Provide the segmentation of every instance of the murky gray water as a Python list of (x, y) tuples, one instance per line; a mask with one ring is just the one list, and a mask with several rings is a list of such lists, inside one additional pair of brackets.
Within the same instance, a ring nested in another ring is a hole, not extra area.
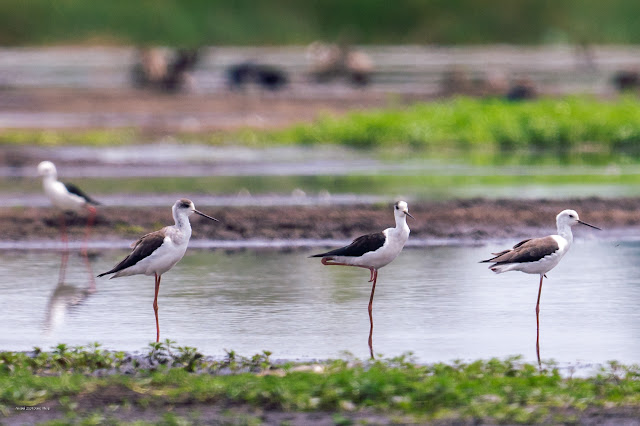
[[(341, 176), (358, 174), (407, 176), (416, 175), (455, 176), (543, 176), (552, 175), (559, 176), (584, 175), (613, 176), (640, 173), (640, 165), (613, 158), (602, 164), (564, 164), (556, 158), (556, 164), (492, 164), (490, 160), (478, 165), (467, 159), (456, 157), (442, 157), (430, 152), (421, 153), (412, 151), (390, 155), (388, 151), (375, 149), (366, 151), (334, 145), (270, 147), (216, 146), (159, 141), (152, 144), (117, 147), (94, 147), (80, 146), (48, 147), (22, 146), (19, 153), (27, 164), (19, 165), (0, 166), (0, 177), (27, 178), (38, 178), (35, 165), (44, 158), (54, 162), (66, 178), (118, 178), (218, 176), (305, 176), (326, 175)], [(0, 154), (16, 156), (15, 150), (0, 147)]]
[[(221, 356), (229, 348), (247, 356), (268, 349), (278, 358), (302, 359), (337, 357), (344, 350), (366, 359), (369, 327), (367, 306), (370, 289), (367, 271), (354, 268), (322, 266), (318, 260), (305, 257), (317, 250), (285, 252), (273, 250), (224, 251), (190, 249), (186, 257), (163, 277), (159, 300), (162, 339), (169, 338), (182, 345), (195, 346), (208, 355)], [(412, 350), (419, 361), (443, 361), (523, 354), (527, 360), (535, 361), (535, 301), (537, 294), (537, 276), (514, 272), (496, 276), (478, 261), (505, 245), (493, 243), (483, 247), (443, 246), (406, 249), (393, 263), (380, 271), (374, 303), (374, 351), (390, 357)], [(0, 313), (0, 349), (26, 350), (38, 345), (46, 349), (57, 343), (82, 344), (98, 341), (113, 350), (143, 350), (155, 337), (152, 277), (138, 276), (108, 280), (100, 277), (92, 290), (90, 277), (108, 269), (126, 253), (120, 250), (108, 250), (91, 262), (90, 273), (82, 257), (72, 252), (63, 285), (57, 285), (61, 256), (55, 251), (1, 252), (0, 289), (3, 304)], [(567, 362), (601, 362), (612, 359), (640, 363), (640, 243), (580, 240), (544, 283), (541, 305), (541, 358)]]
[[(21, 147), (24, 164), (11, 166), (0, 166), (0, 178), (12, 178), (18, 185), (6, 185), (0, 197), (0, 203), (5, 206), (47, 206), (51, 204), (42, 192), (36, 166), (44, 158), (56, 163), (61, 181), (76, 183), (85, 178), (112, 182), (112, 188), (119, 188), (120, 193), (97, 193), (87, 190), (107, 206), (169, 206), (179, 197), (190, 196), (199, 206), (290, 205), (304, 205), (376, 203), (400, 197), (410, 201), (475, 197), (512, 198), (634, 197), (639, 192), (634, 177), (640, 174), (640, 165), (625, 163), (616, 159), (592, 165), (578, 164), (537, 164), (525, 165), (499, 164), (475, 164), (471, 161), (455, 158), (437, 158), (431, 154), (397, 153), (390, 158), (388, 152), (375, 150), (367, 152), (336, 146), (250, 148), (238, 146), (217, 147), (192, 144), (182, 145), (174, 141), (124, 147)], [(147, 184), (143, 189), (132, 190), (125, 179), (156, 179), (158, 183), (174, 181), (176, 177), (183, 179), (184, 191), (165, 192), (162, 185)], [(226, 185), (211, 179), (204, 194), (202, 188), (195, 193), (186, 178), (209, 178), (224, 177)], [(583, 183), (574, 176), (594, 176)], [(12, 157), (11, 149), (0, 149), (0, 153)], [(383, 178), (372, 184), (371, 177)], [(496, 177), (514, 177), (502, 180)]]

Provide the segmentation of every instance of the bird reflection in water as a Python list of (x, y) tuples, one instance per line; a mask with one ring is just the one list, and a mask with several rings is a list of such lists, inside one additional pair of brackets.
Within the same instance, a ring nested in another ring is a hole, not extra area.
[(84, 286), (69, 285), (65, 280), (70, 253), (68, 250), (64, 249), (61, 255), (61, 261), (58, 279), (56, 286), (50, 296), (46, 309), (44, 323), (44, 333), (50, 335), (56, 329), (63, 324), (67, 313), (77, 306), (83, 304), (90, 296), (96, 292), (96, 286), (93, 272), (89, 258), (89, 254), (83, 250), (78, 253), (82, 259), (88, 275), (88, 280)]

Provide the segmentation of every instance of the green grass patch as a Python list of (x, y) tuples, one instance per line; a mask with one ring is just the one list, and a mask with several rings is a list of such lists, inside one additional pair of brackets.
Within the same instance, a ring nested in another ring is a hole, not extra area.
[(403, 108), (356, 112), (339, 117), (325, 117), (310, 124), (301, 124), (285, 130), (268, 134), (265, 139), (282, 142), (305, 144), (337, 144), (366, 149), (373, 148), (408, 147), (414, 149), (437, 151), (445, 149), (464, 152), (489, 149), (500, 152), (523, 150), (547, 151), (563, 153), (589, 151), (604, 153), (630, 152), (635, 155), (639, 153), (640, 131), (640, 105), (636, 98), (623, 97), (613, 101), (606, 101), (584, 97), (571, 97), (559, 99), (541, 99), (533, 101), (515, 103), (497, 99), (480, 99), (462, 98), (415, 105)]
[(407, 415), (420, 420), (448, 419), (477, 420), (506, 423), (533, 423), (551, 420), (555, 422), (573, 420), (587, 409), (594, 410), (640, 406), (640, 367), (611, 362), (585, 378), (564, 377), (552, 362), (540, 367), (524, 363), (517, 357), (510, 358), (422, 365), (414, 362), (410, 354), (390, 359), (363, 361), (351, 358), (326, 361), (312, 365), (297, 363), (272, 363), (269, 351), (246, 359), (230, 351), (223, 360), (206, 359), (195, 348), (175, 346), (175, 342), (151, 343), (149, 352), (133, 359), (125, 353), (103, 351), (97, 343), (89, 347), (70, 347), (60, 344), (48, 353), (36, 348), (32, 353), (0, 352), (0, 410), (6, 414), (16, 406), (32, 406), (56, 402), (71, 412), (79, 407), (74, 402), (81, 396), (116, 394), (110, 401), (111, 410), (126, 406), (169, 408), (181, 404), (243, 404), (268, 410), (297, 411), (318, 411), (342, 413), (364, 410), (391, 415)]
[(0, 131), (0, 145), (11, 146), (21, 146), (25, 145), (34, 146), (45, 146), (49, 147), (62, 146), (88, 146), (105, 147), (123, 145), (129, 145), (143, 142), (144, 138), (135, 129), (102, 129), (80, 130), (52, 130), (30, 129), (5, 129)]

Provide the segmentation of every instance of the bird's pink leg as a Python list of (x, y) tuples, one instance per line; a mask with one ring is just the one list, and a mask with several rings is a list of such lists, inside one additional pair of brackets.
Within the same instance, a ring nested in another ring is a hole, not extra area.
[(367, 282), (373, 282), (375, 277), (377, 277), (377, 270), (375, 268), (371, 267), (369, 268), (370, 272), (370, 280)]
[(374, 356), (372, 342), (373, 325), (372, 306), (373, 300), (377, 278), (378, 273), (377, 269), (372, 269), (373, 276), (372, 281), (373, 282), (372, 287), (368, 308), (368, 312), (370, 320), (370, 331), (368, 341), (370, 352), (371, 359), (374, 359)]
[(87, 226), (85, 234), (85, 238), (82, 250), (82, 252), (85, 256), (87, 255), (88, 243), (92, 228), (94, 224), (97, 211), (95, 207), (89, 205), (87, 207), (89, 214), (87, 222)]
[(90, 284), (88, 291), (90, 293), (94, 293), (96, 290), (96, 286), (93, 271), (87, 254), (84, 250), (82, 254), (83, 255), (83, 259), (85, 263), (85, 265), (89, 274)]
[(325, 265), (354, 266), (369, 269), (371, 273), (369, 282), (373, 282), (368, 309), (370, 321), (370, 328), (369, 341), (370, 354), (372, 359), (374, 358), (372, 344), (373, 319), (372, 316), (372, 304), (374, 295), (378, 272), (376, 268), (367, 266), (357, 265), (352, 265), (343, 263), (335, 262), (330, 258), (322, 258), (322, 264)]
[(157, 337), (156, 342), (159, 342), (160, 331), (159, 327), (158, 310), (158, 305), (157, 301), (159, 290), (160, 285), (161, 275), (159, 277), (156, 273), (155, 276), (155, 294), (153, 306), (155, 314), (156, 323), (157, 331)]
[(362, 268), (369, 269), (371, 273), (370, 280), (369, 282), (372, 282), (374, 278), (374, 270), (375, 268), (367, 266), (359, 265), (354, 265), (343, 263), (334, 262), (331, 258), (322, 258), (321, 262), (323, 265), (332, 266), (347, 266), (358, 267)]
[(62, 212), (60, 218), (60, 225), (61, 239), (63, 243), (63, 249), (65, 252), (68, 251), (68, 239), (66, 227), (66, 221), (65, 212)]
[(539, 289), (536, 307), (536, 316), (537, 330), (536, 345), (536, 349), (537, 357), (539, 365), (541, 365), (540, 355), (539, 340), (539, 313), (540, 307), (539, 309), (541, 295), (542, 285), (544, 276), (543, 273), (540, 277), (540, 280)]
[(60, 264), (59, 278), (58, 283), (60, 284), (64, 282), (66, 273), (67, 264), (69, 256), (69, 252), (65, 249), (62, 253), (61, 266)]

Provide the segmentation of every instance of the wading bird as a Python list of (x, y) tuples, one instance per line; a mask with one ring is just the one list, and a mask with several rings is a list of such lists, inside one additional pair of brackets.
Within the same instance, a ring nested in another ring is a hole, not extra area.
[(157, 342), (159, 342), (160, 330), (158, 316), (158, 305), (157, 301), (161, 278), (162, 274), (171, 269), (185, 254), (192, 231), (188, 217), (194, 213), (217, 222), (218, 220), (195, 209), (194, 203), (187, 199), (181, 199), (176, 201), (172, 208), (175, 225), (165, 227), (160, 230), (147, 234), (132, 244), (133, 251), (119, 263), (110, 270), (97, 276), (100, 277), (110, 274), (114, 274), (110, 279), (126, 276), (141, 274), (155, 276), (155, 294), (153, 306), (155, 314), (157, 333)]
[(407, 202), (399, 201), (394, 206), (395, 228), (388, 228), (381, 232), (364, 235), (355, 239), (350, 245), (323, 253), (310, 256), (311, 257), (322, 257), (322, 265), (331, 265), (354, 266), (371, 270), (369, 282), (373, 282), (368, 309), (370, 324), (369, 345), (371, 357), (373, 358), (372, 337), (373, 324), (372, 305), (378, 273), (379, 269), (393, 261), (402, 250), (410, 234), (410, 230), (406, 221), (407, 216), (413, 218), (409, 212)]
[(515, 245), (512, 249), (508, 249), (498, 253), (492, 253), (496, 256), (480, 263), (494, 263), (488, 268), (497, 274), (510, 271), (519, 271), (527, 273), (540, 275), (540, 280), (536, 308), (537, 335), (536, 344), (536, 352), (540, 363), (539, 346), (539, 309), (542, 285), (545, 274), (556, 266), (572, 245), (573, 237), (571, 227), (577, 224), (582, 224), (598, 230), (601, 229), (580, 220), (577, 211), (567, 209), (561, 212), (556, 216), (557, 234), (544, 237), (524, 240)]
[(68, 183), (64, 183), (57, 180), (57, 171), (55, 165), (49, 161), (42, 161), (38, 166), (38, 174), (43, 177), (43, 184), (44, 192), (54, 206), (62, 210), (61, 219), (61, 237), (67, 250), (67, 239), (65, 212), (78, 212), (86, 208), (89, 213), (83, 251), (86, 255), (87, 246), (92, 226), (95, 220), (96, 210), (95, 206), (101, 204), (85, 193), (75, 185)]

